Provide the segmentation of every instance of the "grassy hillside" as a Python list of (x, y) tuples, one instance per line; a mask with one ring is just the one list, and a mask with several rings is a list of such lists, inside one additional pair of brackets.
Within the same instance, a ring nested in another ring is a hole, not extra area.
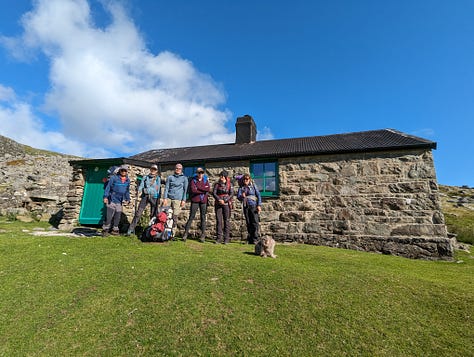
[(34, 148), (30, 146), (21, 144), (11, 139), (4, 136), (0, 135), (0, 151), (4, 154), (9, 154), (14, 157), (25, 154), (35, 156), (39, 155), (46, 156), (58, 156), (73, 157), (77, 156), (67, 155), (50, 151)]
[(474, 244), (474, 188), (448, 186), (440, 185), (441, 201), (443, 213), (444, 213), (447, 227), (450, 233), (456, 234), (458, 241), (471, 244)]
[(194, 241), (159, 244), (144, 244), (128, 237), (82, 238), (33, 236), (24, 230), (37, 226), (0, 220), (0, 355), (71, 356), (254, 356), (465, 356), (474, 355), (474, 260), (472, 254), (459, 251), (456, 262), (422, 261), (355, 251), (305, 245), (277, 245), (278, 259), (265, 259), (252, 255), (250, 246), (234, 243), (227, 245), (201, 244)]

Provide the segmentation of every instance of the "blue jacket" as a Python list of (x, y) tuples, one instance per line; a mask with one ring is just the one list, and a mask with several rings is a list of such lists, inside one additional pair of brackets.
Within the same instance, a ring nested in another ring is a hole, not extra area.
[[(260, 193), (257, 187), (252, 183), (249, 185), (245, 185), (239, 188), (238, 191), (237, 196), (238, 200), (243, 202), (245, 207), (246, 206), (254, 206), (252, 207), (260, 206), (262, 205), (262, 201)], [(245, 197), (244, 198), (243, 193), (245, 193)]]
[(165, 190), (162, 198), (167, 199), (186, 201), (186, 194), (188, 186), (188, 178), (183, 174), (174, 174), (166, 178)]
[(109, 180), (105, 188), (103, 197), (108, 199), (110, 203), (118, 203), (120, 204), (125, 201), (130, 201), (130, 194), (129, 190), (130, 184), (130, 180), (127, 176), (125, 181), (123, 183), (119, 174), (115, 175), (112, 175)]
[(161, 195), (161, 180), (160, 176), (156, 176), (153, 180), (153, 176), (149, 175), (146, 175), (141, 181), (140, 186), (139, 184), (138, 192), (141, 192), (141, 197), (144, 197), (145, 195), (149, 195), (153, 197), (154, 198), (159, 198)]

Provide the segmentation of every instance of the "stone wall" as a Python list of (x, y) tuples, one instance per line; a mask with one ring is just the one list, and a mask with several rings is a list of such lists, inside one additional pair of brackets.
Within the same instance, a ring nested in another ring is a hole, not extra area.
[[(261, 216), (261, 234), (271, 235), (279, 242), (295, 242), (393, 254), (413, 258), (437, 259), (452, 257), (454, 247), (448, 238), (440, 203), (432, 153), (424, 150), (332, 155), (279, 159), (279, 178), (280, 198), (264, 198)], [(75, 169), (68, 196), (69, 201), (65, 206), (65, 226), (77, 223), (84, 182), (84, 172)], [(221, 170), (226, 169), (232, 177), (249, 171), (249, 161), (241, 161), (229, 163), (206, 163), (206, 172), (212, 184), (216, 181)], [(246, 239), (246, 232), (240, 204), (235, 198), (232, 216), (232, 240)], [(207, 215), (208, 223), (207, 236), (215, 239), (215, 223), (213, 201), (211, 197)], [(178, 220), (178, 236), (182, 234), (188, 213), (185, 209)], [(136, 174), (144, 174), (149, 170), (133, 166), (130, 175), (134, 185)], [(175, 165), (162, 167), (162, 179), (172, 174)], [(130, 222), (133, 216), (133, 204), (124, 210)], [(196, 216), (191, 233), (197, 230), (199, 220)], [(136, 187), (132, 186), (132, 201)], [(235, 193), (238, 188), (234, 182)]]
[(339, 155), (280, 160), (280, 187), (281, 197), (265, 207), (268, 216), (263, 215), (262, 231), (272, 233), (277, 240), (297, 242), (395, 254), (413, 258), (432, 258), (451, 257), (453, 250), (451, 242), (448, 238), (440, 203), (432, 153), (428, 151), (412, 151), (365, 154)]
[(4, 152), (0, 160), (0, 215), (15, 217), (24, 220), (37, 220), (50, 221), (54, 225), (58, 224), (62, 214), (62, 208), (67, 200), (68, 187), (72, 169), (68, 161), (71, 157), (58, 154), (30, 154), (16, 150), (13, 154)]

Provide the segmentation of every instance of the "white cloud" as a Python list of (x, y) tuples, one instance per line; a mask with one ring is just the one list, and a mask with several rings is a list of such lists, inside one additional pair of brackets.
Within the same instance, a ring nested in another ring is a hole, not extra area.
[(263, 130), (257, 131), (257, 140), (270, 140), (274, 139), (274, 136), (270, 128), (265, 126), (264, 128), (263, 126)]
[(106, 153), (99, 148), (89, 148), (87, 144), (72, 140), (66, 137), (61, 133), (45, 129), (42, 120), (35, 115), (32, 107), (28, 103), (18, 99), (13, 89), (0, 85), (0, 120), (1, 134), (21, 143), (37, 148), (41, 148), (73, 155), (83, 156), (84, 154), (94, 156), (102, 156)]
[[(171, 52), (164, 52), (154, 55), (145, 47), (143, 38), (118, 2), (107, 2), (106, 9), (112, 18), (109, 26), (101, 28), (94, 25), (88, 2), (84, 0), (39, 0), (34, 2), (34, 9), (22, 17), (24, 32), (20, 38), (3, 38), (2, 42), (17, 58), (38, 50), (46, 56), (50, 64), (50, 91), (46, 93), (44, 108), (50, 116), (58, 116), (61, 124), (61, 132), (48, 132), (44, 123), (32, 114), (31, 107), (15, 99), (9, 108), (0, 106), (2, 127), (5, 117), (21, 116), (33, 128), (22, 136), (41, 134), (48, 137), (43, 141), (47, 149), (52, 149), (48, 143), (63, 147), (62, 152), (72, 153), (70, 142), (76, 147), (73, 153), (91, 157), (91, 152), (98, 156), (129, 155), (154, 148), (198, 145), (214, 143), (233, 142), (235, 134), (228, 131), (225, 125), (232, 115), (226, 110), (221, 108), (226, 99), (223, 89), (207, 75), (199, 72), (191, 62)], [(8, 90), (0, 87), (0, 97), (8, 95)]]

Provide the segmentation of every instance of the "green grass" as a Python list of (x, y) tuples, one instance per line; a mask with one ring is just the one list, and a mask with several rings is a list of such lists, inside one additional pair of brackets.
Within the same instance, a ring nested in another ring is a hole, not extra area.
[(441, 202), (447, 228), (450, 233), (456, 234), (456, 238), (459, 242), (466, 243), (473, 245), (474, 243), (474, 204), (463, 204), (461, 207), (451, 201), (457, 201), (458, 198), (469, 197), (474, 197), (474, 189), (451, 186), (444, 186), (440, 185), (440, 192), (444, 194), (441, 197)]
[(128, 237), (86, 238), (54, 237), (35, 237), (20, 230), (40, 225), (0, 221), (0, 356), (57, 356), (62, 355), (93, 356), (257, 356), (468, 356), (474, 354), (474, 260), (471, 254), (459, 253), (456, 262), (425, 261), (346, 250), (304, 245), (277, 245), (278, 259), (264, 259), (253, 255), (249, 246), (234, 243), (226, 246), (192, 241), (161, 244), (145, 244)]
[(445, 219), (447, 227), (449, 232), (456, 234), (456, 239), (460, 242), (466, 243), (474, 245), (474, 212), (466, 212), (461, 214), (457, 213), (445, 213)]

